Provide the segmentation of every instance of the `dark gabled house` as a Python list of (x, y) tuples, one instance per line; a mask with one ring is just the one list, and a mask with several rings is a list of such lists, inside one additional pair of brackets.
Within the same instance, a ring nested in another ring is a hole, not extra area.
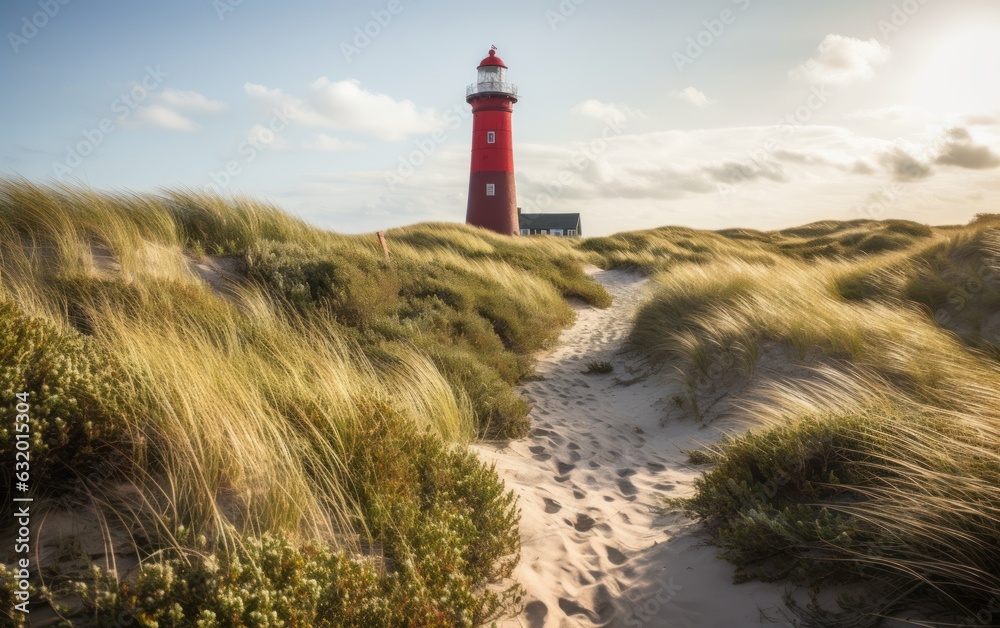
[(518, 216), (520, 235), (547, 234), (568, 237), (578, 237), (582, 236), (580, 213), (547, 213), (523, 214), (518, 207)]

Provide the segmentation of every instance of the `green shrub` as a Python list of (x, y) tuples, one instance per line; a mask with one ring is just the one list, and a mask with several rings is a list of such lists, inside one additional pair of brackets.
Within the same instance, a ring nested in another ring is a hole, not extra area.
[[(86, 475), (95, 465), (121, 460), (119, 454), (130, 454), (131, 442), (121, 415), (129, 409), (116, 386), (121, 374), (102, 354), (93, 341), (74, 332), (61, 330), (45, 320), (24, 315), (11, 304), (0, 302), (0, 415), (14, 417), (18, 392), (29, 392), (31, 439), (31, 482), (33, 488), (59, 492), (73, 478)], [(5, 422), (0, 428), (0, 477), (6, 487), (11, 485), (14, 468), (15, 435), (12, 423)]]
[(248, 537), (231, 552), (202, 550), (145, 564), (133, 580), (118, 582), (109, 574), (95, 568), (91, 581), (78, 583), (76, 592), (84, 598), (88, 618), (100, 626), (122, 616), (133, 617), (140, 626), (419, 626), (435, 627), (474, 626), (516, 609), (522, 592), (519, 585), (487, 590), (486, 585), (509, 578), (519, 556), (518, 511), (514, 494), (505, 490), (493, 469), (485, 466), (471, 453), (449, 449), (436, 438), (399, 429), (390, 410), (383, 409), (351, 456), (350, 477), (374, 540), (381, 546), (383, 557), (358, 557), (313, 544), (299, 546), (280, 536)]
[(480, 436), (484, 438), (515, 438), (526, 433), (529, 427), (528, 415), (529, 405), (515, 393), (509, 382), (494, 365), (483, 362), (481, 356), (471, 351), (449, 346), (425, 346), (425, 350), (448, 380), (466, 394), (478, 419)]
[(448, 563), (439, 566), (441, 579), (446, 573), (460, 572), (474, 587), (509, 576), (519, 556), (518, 511), (515, 493), (506, 490), (492, 467), (487, 467), (470, 452), (447, 448), (439, 441), (427, 435), (393, 429), (393, 418), (385, 413), (383, 419), (372, 426), (370, 434), (381, 446), (359, 448), (351, 463), (358, 499), (374, 537), (383, 544), (386, 554), (399, 564), (408, 558), (418, 561), (442, 555), (441, 542), (450, 548)]
[(143, 565), (133, 581), (117, 582), (111, 575), (95, 567), (91, 582), (78, 582), (77, 593), (84, 599), (87, 618), (95, 625), (109, 625), (122, 619), (140, 626), (209, 628), (219, 626), (339, 626), (351, 627), (404, 625), (400, 609), (392, 607), (373, 561), (352, 559), (344, 554), (313, 545), (298, 548), (286, 539), (266, 535), (260, 538), (249, 538), (231, 554), (211, 554), (169, 559)]
[[(428, 354), (449, 380), (471, 400), (481, 435), (513, 437), (523, 434), (527, 427), (527, 404), (517, 398), (512, 388), (530, 369), (530, 354), (556, 341), (560, 329), (572, 320), (572, 309), (562, 300), (538, 302), (529, 294), (523, 294), (500, 279), (447, 260), (417, 261), (406, 257), (390, 260), (345, 242), (309, 248), (293, 244), (262, 243), (252, 246), (248, 254), (248, 276), (304, 315), (330, 314), (347, 329), (355, 330), (361, 346), (373, 355), (385, 355), (393, 344), (410, 343)], [(508, 280), (515, 281), (518, 272), (534, 282), (540, 276), (567, 297), (584, 295), (605, 305), (609, 299), (603, 288), (587, 279), (572, 261), (548, 260), (540, 251), (525, 251), (501, 241), (482, 247), (491, 252), (474, 254), (482, 258), (493, 255), (514, 268)], [(441, 235), (422, 231), (394, 237), (410, 244), (440, 245)], [(470, 236), (464, 233), (458, 242), (465, 242)]]
[(697, 495), (688, 502), (693, 511), (710, 523), (726, 558), (737, 565), (740, 580), (755, 577), (768, 580), (790, 577), (802, 580), (832, 575), (840, 565), (834, 562), (814, 564), (815, 555), (803, 561), (803, 548), (820, 547), (845, 533), (856, 535), (859, 526), (846, 515), (835, 513), (822, 506), (821, 502), (847, 498), (837, 485), (859, 479), (856, 471), (866, 456), (854, 452), (866, 421), (857, 417), (829, 417), (822, 419), (804, 420), (758, 432), (751, 432), (720, 447), (718, 451), (699, 461), (718, 463), (696, 481)]
[[(124, 524), (135, 535), (132, 550), (143, 566), (119, 580), (99, 569), (81, 592), (92, 624), (105, 626), (125, 612), (142, 625), (474, 625), (518, 604), (519, 588), (508, 580), (519, 555), (517, 500), (493, 471), (460, 447), (471, 435), (468, 407), (476, 408), (485, 434), (512, 436), (526, 431), (527, 406), (512, 387), (530, 368), (532, 352), (552, 341), (574, 314), (561, 295), (585, 295), (596, 302), (609, 297), (579, 268), (584, 257), (568, 242), (541, 242), (537, 247), (458, 226), (413, 228), (437, 242), (424, 249), (391, 241), (395, 256), (387, 261), (371, 237), (345, 237), (311, 228), (266, 205), (181, 193), (130, 198), (14, 184), (0, 187), (0, 387), (4, 414), (13, 415), (14, 392), (30, 391), (34, 426), (32, 480), (80, 498), (96, 495), (109, 530)], [(183, 246), (198, 253), (243, 255), (247, 283), (220, 294), (192, 276)], [(128, 495), (113, 480), (106, 495), (70, 481), (118, 453)], [(14, 438), (9, 428), (0, 428), (3, 481), (10, 487)], [(374, 540), (377, 557), (360, 557), (351, 538)], [(52, 583), (63, 592), (69, 575), (54, 572)], [(37, 236), (44, 246), (23, 247), (24, 236)], [(11, 588), (0, 573), (0, 600)], [(43, 312), (52, 319), (25, 316), (22, 311)]]
[(5, 626), (10, 626), (19, 628), (28, 625), (28, 615), (25, 614), (15, 609), (15, 604), (22, 602), (15, 596), (18, 590), (17, 581), (14, 569), (9, 569), (2, 563), (0, 563), (0, 618)]
[[(995, 592), (1000, 589), (1000, 540), (994, 518), (1000, 503), (1000, 436), (995, 392), (1000, 376), (989, 353), (967, 350), (950, 334), (942, 333), (924, 307), (947, 309), (956, 328), (978, 329), (1000, 303), (991, 254), (995, 233), (972, 227), (897, 254), (805, 264), (793, 258), (774, 265), (720, 264), (678, 267), (654, 277), (662, 288), (639, 310), (631, 340), (655, 359), (679, 359), (685, 371), (726, 373), (745, 363), (726, 357), (734, 346), (755, 360), (745, 348), (764, 342), (797, 349), (800, 357), (817, 348), (834, 361), (820, 368), (821, 379), (773, 386), (764, 403), (747, 408), (747, 420), (765, 426), (692, 457), (692, 462), (715, 464), (697, 483), (695, 497), (682, 504), (704, 518), (723, 555), (737, 565), (737, 579), (791, 580), (812, 586), (845, 581), (866, 587), (865, 599), (846, 604), (841, 615), (810, 608), (810, 619), (825, 618), (828, 625), (870, 622), (920, 603), (942, 614), (943, 621), (959, 621), (995, 604)], [(923, 231), (904, 225), (901, 232), (842, 230), (842, 243), (861, 248), (872, 236), (900, 242)]]
[(587, 364), (587, 368), (582, 372), (585, 374), (607, 374), (613, 372), (614, 368), (610, 362), (604, 361), (592, 361)]

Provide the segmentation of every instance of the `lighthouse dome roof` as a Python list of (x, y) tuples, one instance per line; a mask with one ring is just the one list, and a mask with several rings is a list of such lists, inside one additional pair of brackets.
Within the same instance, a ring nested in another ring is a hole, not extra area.
[(496, 49), (491, 49), (487, 57), (482, 60), (479, 67), (490, 66), (499, 66), (504, 68), (508, 68), (501, 59), (496, 55)]

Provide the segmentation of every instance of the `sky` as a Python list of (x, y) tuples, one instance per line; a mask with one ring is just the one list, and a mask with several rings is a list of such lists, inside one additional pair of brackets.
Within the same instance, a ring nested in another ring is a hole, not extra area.
[(493, 3), (416, 0), (330, 1), (308, 0), (8, 0), (0, 6), (2, 110), (6, 124), (0, 140), (0, 176), (92, 186), (101, 190), (147, 192), (183, 187), (268, 200), (315, 225), (350, 234), (428, 221), (464, 222), (468, 189), (472, 120), (465, 94), (480, 61), (494, 44), (520, 91), (513, 117), (517, 202), (525, 212), (580, 212), (585, 236), (672, 225), (711, 229), (741, 227), (771, 230), (827, 219), (904, 218), (932, 224), (962, 224), (980, 212), (1000, 212), (1000, 3), (993, 0), (620, 0), (511, 0)]

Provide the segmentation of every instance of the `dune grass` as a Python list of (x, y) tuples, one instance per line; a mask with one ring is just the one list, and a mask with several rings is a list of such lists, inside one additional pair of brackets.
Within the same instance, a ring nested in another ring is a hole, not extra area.
[[(799, 609), (817, 623), (869, 622), (916, 603), (933, 603), (945, 620), (978, 621), (996, 611), (1000, 586), (1000, 433), (998, 346), (1000, 342), (1000, 220), (985, 214), (966, 227), (932, 228), (906, 221), (827, 221), (777, 232), (732, 229), (710, 232), (672, 227), (585, 240), (501, 237), (460, 225), (426, 224), (388, 231), (389, 258), (373, 236), (344, 236), (315, 229), (264, 202), (174, 190), (155, 195), (105, 193), (5, 179), (0, 186), (0, 409), (9, 416), (14, 391), (32, 391), (35, 495), (53, 511), (98, 506), (109, 538), (127, 543), (142, 562), (121, 573), (110, 563), (53, 573), (40, 597), (76, 596), (77, 603), (60, 611), (81, 625), (105, 625), (125, 618), (141, 625), (251, 625), (432, 626), (478, 625), (518, 605), (519, 588), (508, 579), (518, 559), (517, 505), (496, 474), (463, 448), (471, 439), (523, 435), (528, 409), (512, 387), (531, 371), (531, 353), (551, 344), (573, 317), (567, 298), (607, 307), (609, 295), (582, 272), (585, 263), (650, 272), (659, 289), (637, 317), (631, 340), (657, 360), (674, 362), (686, 373), (695, 409), (699, 382), (726, 372), (751, 377), (764, 350), (781, 345), (796, 359), (821, 352), (824, 366), (808, 385), (777, 387), (747, 414), (759, 427), (694, 457), (712, 463), (687, 506), (703, 517), (742, 577), (867, 583), (867, 598), (842, 601), (844, 612)], [(222, 293), (198, 277), (193, 261), (227, 260), (238, 279)], [(0, 427), (0, 479), (10, 485), (13, 435)], [(13, 573), (0, 568), (0, 601), (13, 590)]]
[[(738, 567), (738, 578), (791, 579), (803, 583), (866, 582), (863, 599), (842, 599), (840, 611), (819, 608), (799, 609), (804, 617), (823, 625), (867, 624), (916, 605), (940, 621), (981, 622), (985, 615), (995, 616), (1000, 588), (1000, 533), (995, 523), (1000, 510), (1000, 372), (986, 327), (964, 324), (970, 315), (985, 320), (995, 308), (996, 275), (980, 269), (996, 269), (997, 222), (985, 216), (965, 228), (935, 233), (894, 223), (881, 230), (914, 240), (905, 248), (877, 247), (882, 254), (811, 258), (807, 264), (784, 249), (759, 262), (721, 253), (718, 259), (678, 265), (655, 276), (658, 290), (637, 316), (631, 339), (657, 359), (678, 364), (696, 396), (696, 382), (731, 371), (750, 377), (765, 347), (786, 346), (795, 360), (820, 350), (824, 367), (806, 383), (773, 386), (766, 400), (748, 407), (746, 415), (755, 428), (696, 456), (698, 462), (711, 462), (687, 506), (706, 520), (715, 540)], [(829, 223), (781, 233), (798, 237), (824, 237), (849, 230)], [(975, 298), (956, 302), (953, 289), (974, 275)], [(946, 321), (939, 309), (962, 303)], [(957, 336), (947, 329), (957, 321), (967, 333)], [(756, 239), (751, 254), (760, 254)]]
[[(223, 199), (180, 190), (157, 195), (115, 194), (5, 180), (0, 185), (0, 409), (11, 415), (14, 391), (29, 390), (33, 409), (33, 479), (36, 497), (50, 513), (95, 507), (103, 513), (106, 538), (125, 545), (141, 562), (135, 570), (118, 573), (110, 561), (84, 573), (67, 566), (47, 580), (49, 599), (74, 593), (81, 602), (61, 612), (81, 624), (106, 625), (124, 613), (142, 625), (393, 625), (432, 626), (477, 625), (518, 603), (519, 587), (508, 579), (519, 555), (517, 502), (493, 471), (464, 450), (471, 438), (523, 434), (528, 409), (512, 388), (531, 368), (531, 353), (553, 342), (559, 329), (572, 322), (571, 296), (605, 307), (611, 299), (580, 270), (590, 257), (569, 244), (542, 240), (533, 245), (460, 226), (424, 225), (389, 232), (390, 258), (386, 260), (375, 236), (342, 236), (310, 227), (271, 206), (249, 199)], [(199, 278), (194, 262), (227, 259), (238, 276), (222, 292)], [(0, 479), (11, 484), (14, 434), (5, 427), (0, 432)], [(0, 591), (9, 592), (14, 581), (5, 569)], [(85, 564), (91, 558), (73, 555), (68, 563)]]
[(679, 227), (666, 227), (585, 239), (579, 248), (597, 254), (601, 266), (615, 268), (633, 268), (652, 273), (667, 270), (685, 263), (707, 263), (727, 259), (762, 265), (771, 264), (777, 257), (802, 260), (854, 259), (875, 254), (906, 249), (934, 237), (934, 231), (928, 226), (905, 220), (856, 220), (852, 221), (823, 221), (797, 228), (771, 232), (734, 228), (711, 232)]

